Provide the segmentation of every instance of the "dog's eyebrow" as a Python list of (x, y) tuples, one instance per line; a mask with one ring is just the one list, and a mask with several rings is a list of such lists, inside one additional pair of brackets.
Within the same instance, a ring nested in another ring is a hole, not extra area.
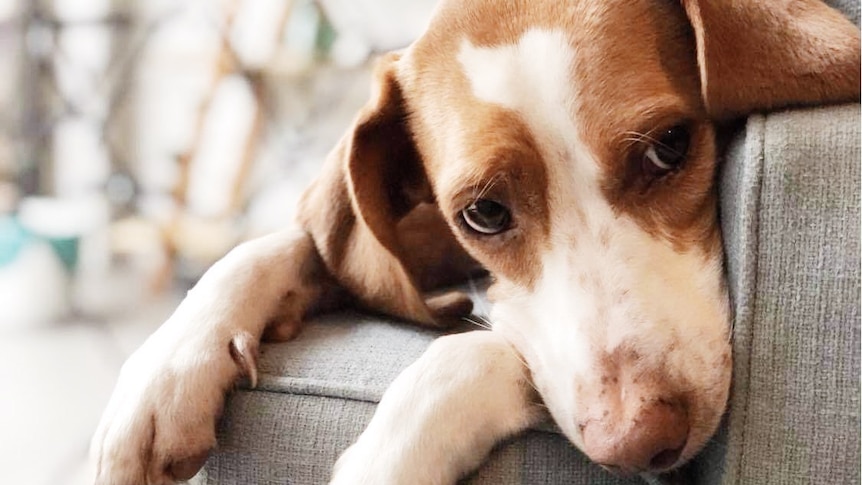
[(489, 176), (482, 177), (474, 183), (468, 183), (460, 185), (447, 197), (452, 202), (454, 210), (459, 211), (482, 198), (501, 198), (503, 190), (501, 184), (505, 183), (507, 176), (504, 172), (499, 171)]
[(517, 155), (513, 155), (507, 151), (494, 150), (493, 154), (489, 156), (482, 153), (474, 153), (463, 163), (450, 165), (442, 174), (440, 186), (443, 190), (440, 194), (446, 199), (459, 201), (464, 200), (474, 201), (485, 196), (511, 177), (510, 172), (515, 162)]
[(621, 126), (619, 131), (616, 135), (611, 137), (611, 141), (627, 144), (633, 142), (632, 137), (635, 136), (641, 139), (648, 139), (657, 131), (678, 124), (686, 124), (698, 119), (703, 114), (694, 112), (692, 108), (687, 106), (678, 99), (663, 97), (658, 99), (646, 100), (649, 102), (641, 109), (633, 109), (629, 117), (634, 122), (627, 122), (625, 126)]
[(496, 185), (496, 184), (502, 180), (504, 176), (501, 172), (496, 172), (492, 177), (488, 178), (484, 186), (478, 192), (474, 197), (474, 201), (481, 199), (487, 195)]

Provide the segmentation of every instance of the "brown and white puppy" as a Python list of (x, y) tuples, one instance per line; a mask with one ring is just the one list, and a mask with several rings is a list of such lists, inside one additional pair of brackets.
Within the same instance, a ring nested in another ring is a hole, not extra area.
[(455, 292), (426, 300), (422, 292), (468, 277), (478, 263), (492, 275), (492, 330), (444, 337), (392, 384), (367, 430), (339, 461), (333, 483), (449, 483), (478, 465), (497, 440), (528, 426), (539, 416), (531, 383), (566, 436), (594, 461), (626, 473), (670, 470), (694, 456), (714, 432), (726, 403), (731, 375), (730, 323), (716, 205), (716, 152), (713, 123), (752, 112), (791, 105), (859, 100), (860, 51), (859, 29), (824, 4), (810, 0), (628, 0), (622, 1), (452, 0), (441, 3), (426, 34), (405, 51), (383, 57), (377, 69), (373, 95), (304, 197), (297, 227), (241, 245), (210, 269), (169, 320), (127, 362), (92, 444), (100, 484), (162, 484), (189, 477), (200, 467), (215, 441), (214, 429), (225, 393), (243, 375), (256, 382), (255, 354), (261, 335), (289, 339), (307, 316), (347, 301), (433, 327), (470, 312), (469, 299)]

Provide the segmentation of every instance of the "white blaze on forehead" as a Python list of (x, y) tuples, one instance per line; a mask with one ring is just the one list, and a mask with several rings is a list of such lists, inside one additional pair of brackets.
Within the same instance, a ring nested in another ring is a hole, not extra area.
[(550, 103), (552, 106), (569, 96), (569, 74), (573, 59), (572, 50), (563, 32), (532, 29), (523, 34), (517, 44), (486, 47), (476, 47), (468, 39), (463, 41), (458, 58), (471, 84), (475, 96), (482, 100), (514, 109), (520, 109), (534, 106), (537, 101)]
[(480, 100), (518, 113), (529, 129), (545, 159), (551, 181), (563, 174), (575, 183), (574, 189), (581, 195), (594, 194), (597, 189), (598, 165), (584, 143), (579, 138), (578, 121), (575, 114), (578, 101), (578, 87), (572, 76), (576, 52), (565, 33), (558, 30), (530, 29), (521, 35), (517, 43), (486, 47), (473, 45), (468, 39), (463, 40), (458, 56), (464, 74), (469, 82), (474, 96)]
[(481, 100), (521, 113), (538, 137), (551, 134), (562, 136), (575, 134), (575, 127), (571, 115), (575, 95), (571, 78), (571, 70), (574, 58), (574, 51), (564, 33), (560, 31), (532, 29), (525, 32), (516, 44), (487, 47), (477, 47), (465, 39), (462, 43), (458, 59), (471, 86), (474, 96)]

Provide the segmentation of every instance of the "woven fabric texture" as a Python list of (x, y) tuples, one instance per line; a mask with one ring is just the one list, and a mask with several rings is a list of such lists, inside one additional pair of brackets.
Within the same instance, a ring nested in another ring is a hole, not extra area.
[(731, 147), (723, 175), (722, 210), (728, 273), (736, 318), (734, 333), (734, 381), (728, 429), (724, 436), (723, 452), (706, 453), (714, 462), (703, 466), (708, 483), (719, 483), (717, 475), (723, 475), (722, 483), (859, 483), (860, 339), (860, 108), (857, 104), (750, 117), (744, 136)]

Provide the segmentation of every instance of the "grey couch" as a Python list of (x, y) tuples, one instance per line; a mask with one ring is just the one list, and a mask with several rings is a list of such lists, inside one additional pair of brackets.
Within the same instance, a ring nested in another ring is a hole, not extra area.
[[(833, 483), (860, 483), (860, 106), (855, 104), (751, 116), (729, 145), (720, 178), (721, 210), (729, 284), (735, 313), (734, 340), (734, 380), (728, 414), (717, 436), (677, 480), (702, 484)], [(438, 334), (378, 317), (343, 313), (322, 318), (307, 327), (296, 342), (263, 346), (260, 362), (260, 382), (255, 390), (239, 390), (230, 396), (219, 432), (219, 446), (198, 478), (208, 484), (325, 484), (336, 458), (367, 425), (385, 388), (403, 368), (416, 359)], [(528, 432), (499, 446), (481, 469), (464, 483), (472, 484), (612, 484), (644, 482), (617, 479), (591, 463), (549, 425)], [(858, 21), (859, 3), (846, 3), (847, 11)]]

